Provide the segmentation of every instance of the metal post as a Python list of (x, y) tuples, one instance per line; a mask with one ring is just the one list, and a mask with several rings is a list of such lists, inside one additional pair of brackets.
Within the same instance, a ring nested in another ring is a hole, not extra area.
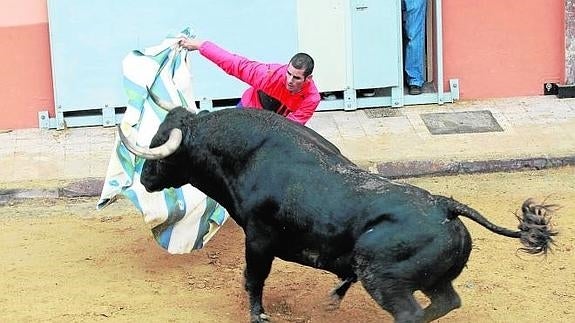
[(345, 5), (347, 6), (347, 10), (345, 10), (345, 33), (346, 55), (346, 86), (344, 92), (344, 110), (353, 110), (357, 109), (357, 101), (356, 92), (354, 86), (353, 53), (352, 26), (352, 0), (346, 0)]
[(435, 17), (434, 26), (436, 37), (436, 53), (435, 57), (437, 70), (436, 69), (437, 91), (437, 104), (444, 104), (443, 97), (444, 93), (443, 76), (443, 50), (442, 19), (442, 0), (435, 0)]
[(391, 88), (391, 107), (400, 107), (404, 106), (404, 81), (403, 42), (402, 35), (403, 31), (402, 16), (402, 9), (401, 0), (396, 0), (396, 11), (399, 18), (399, 22), (396, 30), (398, 36), (397, 39), (397, 54), (399, 59), (398, 78), (398, 85)]

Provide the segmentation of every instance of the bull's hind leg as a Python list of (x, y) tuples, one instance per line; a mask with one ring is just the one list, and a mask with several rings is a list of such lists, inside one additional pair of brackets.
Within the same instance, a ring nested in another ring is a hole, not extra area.
[(405, 282), (400, 277), (387, 277), (383, 278), (383, 275), (378, 275), (377, 272), (371, 273), (367, 271), (367, 275), (363, 275), (360, 279), (365, 289), (379, 305), (393, 316), (395, 322), (400, 323), (417, 323), (424, 322), (423, 310), (413, 295), (413, 290), (407, 286)]
[(445, 315), (454, 309), (461, 307), (461, 299), (453, 287), (451, 281), (447, 281), (435, 285), (433, 288), (429, 288), (421, 291), (429, 297), (431, 302), (424, 310), (424, 318), (426, 322), (434, 320)]

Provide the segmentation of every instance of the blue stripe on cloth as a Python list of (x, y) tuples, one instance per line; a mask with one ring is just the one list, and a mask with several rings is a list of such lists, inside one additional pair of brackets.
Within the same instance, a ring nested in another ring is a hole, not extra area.
[(197, 233), (199, 233), (194, 245), (194, 249), (199, 249), (203, 247), (203, 237), (208, 233), (209, 229), (209, 221), (211, 216), (216, 208), (217, 204), (214, 200), (210, 198), (206, 198), (205, 203), (206, 201), (205, 209), (202, 215), (200, 226)]
[(126, 93), (128, 97), (128, 104), (135, 107), (142, 107), (144, 103), (147, 93), (146, 88), (140, 85), (133, 82), (128, 78), (124, 77), (123, 82), (124, 88)]
[[(159, 64), (158, 75), (162, 70), (166, 64), (169, 60), (169, 56), (172, 50), (170, 47), (168, 47), (157, 54), (153, 56), (148, 55), (147, 57), (148, 57), (153, 60)], [(137, 55), (138, 55), (142, 53), (139, 51), (132, 51)]]
[(168, 210), (168, 214), (169, 214), (168, 218), (167, 223), (172, 224), (176, 223), (184, 217), (186, 213), (186, 209), (184, 201), (184, 197), (181, 189), (175, 189), (172, 188), (164, 190), (164, 197)]
[(174, 227), (186, 214), (186, 209), (184, 201), (184, 197), (181, 189), (175, 189), (171, 188), (163, 190), (164, 199), (168, 212), (168, 217), (166, 221), (154, 229), (154, 234), (157, 241), (163, 248), (168, 249)]
[(133, 189), (127, 189), (123, 191), (124, 196), (126, 196), (134, 205), (141, 213), (143, 211), (141, 205), (140, 205), (138, 197), (136, 193)]
[(116, 148), (116, 154), (125, 173), (131, 178), (133, 175), (135, 171), (134, 166), (132, 162), (132, 159), (131, 154), (124, 145), (117, 145)]
[(163, 230), (158, 230), (158, 233), (154, 234), (155, 238), (157, 242), (162, 248), (167, 249), (169, 248), (169, 245), (173, 229), (173, 226), (169, 226), (165, 227), (161, 226)]
[(212, 214), (211, 215), (210, 220), (218, 224), (219, 225), (223, 225), (223, 223), (227, 220), (228, 216), (225, 209), (220, 205), (218, 203)]

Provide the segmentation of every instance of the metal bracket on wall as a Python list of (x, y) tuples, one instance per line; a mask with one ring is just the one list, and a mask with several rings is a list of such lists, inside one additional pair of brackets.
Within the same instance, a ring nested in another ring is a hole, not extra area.
[(396, 86), (391, 88), (391, 106), (394, 107), (402, 107), (404, 104), (404, 98), (403, 87)]
[(49, 116), (48, 111), (40, 111), (39, 113), (38, 111), (39, 128), (42, 129), (47, 129), (51, 128), (50, 125), (50, 120)]
[(214, 108), (212, 100), (209, 99), (205, 97), (199, 101), (199, 106), (201, 110), (206, 110), (210, 111)]
[(38, 124), (40, 129), (53, 129), (62, 130), (67, 128), (89, 126), (96, 126), (111, 127), (120, 123), (124, 115), (124, 108), (105, 107), (101, 109), (95, 109), (84, 111), (71, 111), (56, 113), (56, 117), (50, 118), (48, 111), (42, 111), (38, 112)]
[(66, 128), (66, 124), (64, 118), (64, 114), (63, 109), (60, 105), (56, 106), (56, 128), (60, 130)]
[(106, 127), (114, 126), (116, 125), (115, 114), (115, 109), (107, 106), (102, 110), (102, 118), (103, 126)]
[(459, 100), (460, 96), (459, 87), (459, 80), (457, 79), (449, 79), (449, 84), (451, 96), (451, 102)]
[(344, 96), (344, 110), (355, 110), (358, 108), (357, 103), (356, 90), (348, 87), (349, 88), (345, 89), (343, 94)]

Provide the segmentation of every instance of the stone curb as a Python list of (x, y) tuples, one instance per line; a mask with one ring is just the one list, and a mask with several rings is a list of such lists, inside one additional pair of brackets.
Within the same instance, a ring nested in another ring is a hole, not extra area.
[(533, 169), (535, 170), (573, 165), (575, 165), (575, 156), (567, 156), (565, 157), (557, 157), (547, 158), (543, 157), (535, 158), (508, 159), (500, 160), (464, 161), (415, 161), (393, 162), (385, 162), (377, 164), (377, 172), (386, 177), (393, 179), (414, 177), (442, 175), (466, 174), (511, 171), (516, 171)]
[[(575, 166), (575, 156), (565, 156), (567, 157), (509, 159), (503, 160), (461, 161), (407, 161), (383, 162), (376, 165), (377, 172), (383, 176), (392, 179), (428, 176), (498, 172), (527, 170), (531, 169), (535, 170), (566, 166)], [(98, 197), (103, 189), (104, 179), (82, 179), (63, 187), (42, 189), (8, 189), (0, 190), (0, 206), (14, 200), (37, 198), (61, 198)]]
[(19, 188), (15, 189), (0, 189), (0, 206), (14, 200), (18, 200), (34, 198), (66, 198), (89, 197), (99, 196), (102, 190), (104, 182), (104, 179), (82, 179), (74, 182), (63, 187), (54, 188), (36, 189)]

